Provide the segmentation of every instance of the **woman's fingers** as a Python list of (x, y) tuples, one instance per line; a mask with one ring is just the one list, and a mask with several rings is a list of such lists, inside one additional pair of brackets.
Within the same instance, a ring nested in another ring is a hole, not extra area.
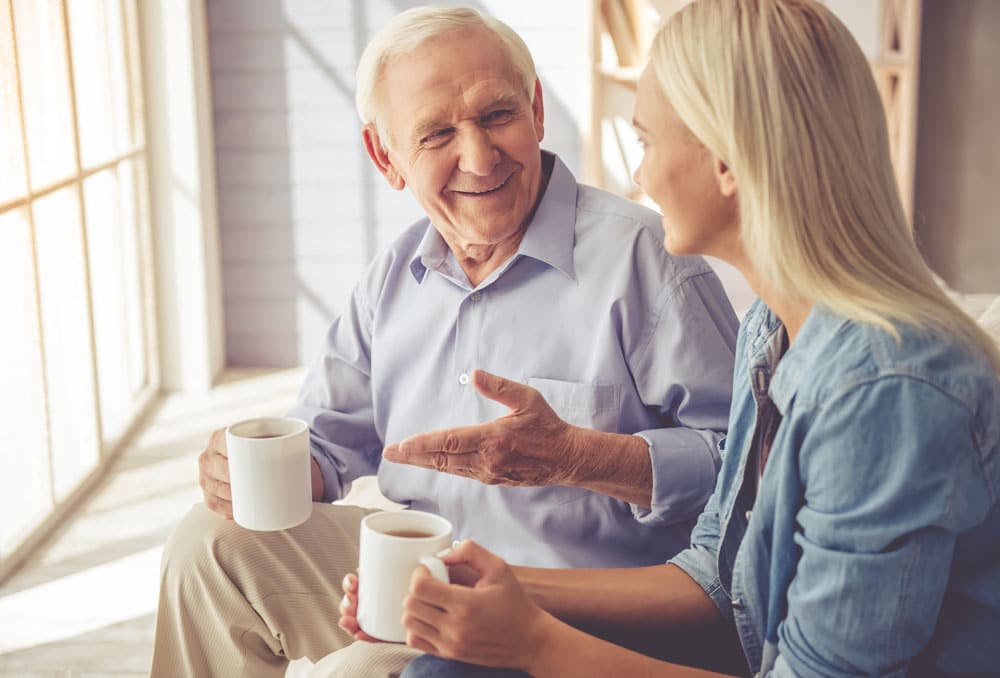
[(356, 617), (357, 613), (357, 597), (353, 594), (349, 593), (345, 593), (340, 603), (340, 613), (344, 616)]
[(427, 568), (421, 565), (415, 569), (411, 577), (409, 598), (422, 601), (440, 608), (446, 608), (454, 600), (456, 587), (438, 580), (431, 576)]
[(406, 645), (423, 652), (439, 655), (437, 648), (431, 643), (413, 633), (408, 632), (406, 638)]
[(429, 642), (436, 644), (440, 638), (440, 634), (437, 628), (420, 620), (413, 617), (408, 614), (404, 614), (402, 620), (404, 628), (409, 632)]
[(463, 565), (483, 576), (502, 568), (506, 565), (502, 559), (470, 539), (466, 539), (455, 546), (441, 559), (449, 566)]
[(420, 621), (437, 629), (445, 620), (447, 613), (439, 607), (414, 598), (413, 596), (408, 596), (404, 602), (404, 619), (412, 619)]

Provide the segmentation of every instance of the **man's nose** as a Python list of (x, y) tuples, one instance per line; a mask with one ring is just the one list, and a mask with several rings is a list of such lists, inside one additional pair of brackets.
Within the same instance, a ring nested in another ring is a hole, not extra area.
[(459, 153), (459, 170), (466, 173), (481, 176), (489, 176), (500, 160), (500, 154), (487, 131), (479, 128), (475, 128), (467, 131), (460, 136)]

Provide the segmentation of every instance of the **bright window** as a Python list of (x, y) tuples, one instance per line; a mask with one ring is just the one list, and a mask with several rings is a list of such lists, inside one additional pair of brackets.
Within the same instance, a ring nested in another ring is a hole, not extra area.
[(157, 388), (146, 160), (135, 0), (0, 0), (0, 343), (0, 565), (115, 450)]

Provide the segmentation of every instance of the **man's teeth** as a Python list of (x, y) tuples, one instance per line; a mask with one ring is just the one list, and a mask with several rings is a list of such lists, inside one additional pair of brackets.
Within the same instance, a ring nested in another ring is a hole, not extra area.
[(464, 193), (478, 195), (489, 193), (497, 190), (503, 187), (507, 182), (509, 177), (499, 184), (491, 188), (485, 189), (481, 191), (469, 190), (471, 191), (463, 191)]

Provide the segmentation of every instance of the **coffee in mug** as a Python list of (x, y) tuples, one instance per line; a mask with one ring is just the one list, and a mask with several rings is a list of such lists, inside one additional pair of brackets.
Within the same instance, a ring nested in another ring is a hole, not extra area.
[(405, 642), (405, 630), (402, 625), (403, 601), (407, 595), (414, 570), (424, 564), (434, 577), (448, 583), (447, 567), (436, 555), (450, 546), (452, 538), (452, 526), (445, 518), (429, 513), (411, 510), (394, 510), (370, 514), (361, 521), (357, 620), (362, 630), (369, 635), (384, 641)]
[(416, 530), (394, 530), (385, 532), (384, 534), (391, 536), (407, 538), (423, 538), (432, 537), (434, 534)]
[(257, 418), (233, 424), (226, 429), (226, 439), (234, 519), (241, 526), (253, 530), (272, 531), (295, 527), (310, 517), (312, 509), (312, 483), (308, 425), (303, 420), (288, 418)]

